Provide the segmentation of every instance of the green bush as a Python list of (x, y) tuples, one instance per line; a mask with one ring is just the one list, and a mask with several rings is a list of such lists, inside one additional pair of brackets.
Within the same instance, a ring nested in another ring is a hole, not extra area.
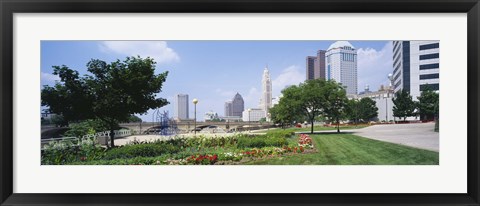
[(151, 157), (138, 157), (126, 159), (121, 159), (103, 160), (83, 161), (79, 161), (71, 163), (73, 165), (161, 165), (165, 164), (165, 160), (168, 158), (164, 155), (165, 156)]
[(44, 165), (59, 165), (66, 164), (77, 161), (82, 161), (98, 159), (102, 158), (104, 153), (104, 149), (99, 146), (94, 139), (78, 139), (80, 140), (66, 141), (68, 140), (60, 141), (53, 141), (46, 145), (41, 152), (41, 163)]
[(141, 144), (127, 145), (111, 149), (106, 152), (103, 158), (108, 160), (122, 158), (148, 157), (152, 157), (159, 156), (165, 154), (170, 154), (179, 152), (181, 149), (171, 144), (162, 144), (158, 143), (156, 144)]
[(87, 120), (77, 123), (73, 123), (69, 125), (70, 129), (65, 134), (65, 136), (70, 137), (83, 137), (84, 135), (93, 134), (100, 132), (107, 131), (107, 126), (99, 120), (95, 120), (89, 119), (91, 120)]
[(271, 136), (262, 135), (260, 136), (244, 136), (238, 137), (237, 143), (237, 147), (240, 148), (260, 148), (270, 146), (280, 147), (283, 146), (288, 145), (288, 141), (285, 137)]
[(291, 138), (295, 133), (293, 131), (283, 130), (280, 130), (276, 131), (272, 131), (267, 133), (267, 136), (270, 137), (276, 137)]

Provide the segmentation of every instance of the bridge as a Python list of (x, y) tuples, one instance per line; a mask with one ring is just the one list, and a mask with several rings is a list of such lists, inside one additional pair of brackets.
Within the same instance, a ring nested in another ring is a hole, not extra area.
[[(220, 128), (226, 131), (239, 131), (250, 130), (263, 129), (270, 128), (274, 126), (272, 123), (266, 122), (261, 123), (259, 122), (200, 122), (196, 122), (197, 131), (201, 129), (209, 127)], [(120, 127), (131, 130), (135, 133), (139, 134), (160, 127), (160, 124), (156, 122), (152, 123), (152, 122), (141, 122), (136, 123), (124, 123), (120, 124)], [(182, 133), (194, 130), (195, 124), (192, 120), (187, 122), (177, 122), (176, 125), (180, 132)]]

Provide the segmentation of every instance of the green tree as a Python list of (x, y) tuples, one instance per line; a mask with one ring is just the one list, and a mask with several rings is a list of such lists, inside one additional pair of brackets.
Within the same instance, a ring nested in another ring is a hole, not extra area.
[(347, 116), (346, 115), (348, 100), (346, 96), (346, 92), (344, 88), (339, 84), (333, 81), (326, 81), (325, 85), (324, 85), (320, 91), (324, 98), (323, 112), (326, 117), (330, 119), (330, 121), (335, 122), (337, 126), (337, 132), (340, 133), (340, 120)]
[(135, 115), (131, 115), (128, 119), (128, 123), (135, 123), (142, 122), (142, 119), (139, 117)]
[(434, 91), (428, 86), (425, 90), (421, 92), (421, 95), (417, 98), (418, 100), (417, 107), (419, 116), (420, 115), (420, 120), (434, 120), (436, 115), (438, 111), (436, 107), (439, 101), (439, 94)]
[(359, 109), (359, 101), (356, 99), (349, 99), (351, 100), (347, 100), (345, 111), (345, 118), (349, 120), (351, 120), (355, 122), (355, 124), (356, 126), (360, 118)]
[(298, 86), (293, 86), (282, 91), (283, 95), (287, 95), (286, 99), (285, 96), (280, 99), (279, 103), (275, 105), (269, 109), (270, 117), (273, 123), (280, 124), (282, 128), (293, 123), (295, 121), (299, 120), (302, 113), (299, 109), (299, 102), (295, 101), (294, 97), (295, 93), (298, 89)]
[(165, 72), (155, 75), (155, 63), (153, 59), (148, 57), (144, 59), (139, 57), (128, 57), (123, 61), (118, 60), (109, 64), (104, 61), (93, 59), (87, 63), (87, 71), (93, 75), (85, 75), (81, 78), (78, 72), (65, 66), (53, 66), (54, 70), (53, 74), (60, 76), (60, 82), (53, 87), (45, 86), (42, 90), (42, 106), (48, 106), (51, 113), (62, 114), (67, 121), (78, 121), (88, 119), (99, 119), (110, 131), (110, 144), (114, 148), (114, 130), (119, 128), (118, 123), (128, 121), (131, 114), (144, 114), (150, 109), (161, 107), (169, 103), (166, 99), (156, 97), (157, 93), (161, 92), (162, 86), (169, 72)]
[(283, 97), (280, 99), (279, 104), (275, 105), (270, 112), (272, 115), (272, 120), (277, 121), (281, 120), (284, 123), (288, 122), (291, 123), (296, 120), (305, 119), (311, 124), (311, 133), (313, 133), (315, 119), (322, 115), (333, 121), (337, 121), (337, 126), (339, 125), (339, 121), (344, 113), (344, 108), (346, 104), (346, 93), (343, 87), (334, 81), (328, 81), (320, 79), (308, 80), (297, 86), (291, 86), (283, 90), (282, 93)]
[(415, 114), (415, 108), (416, 106), (411, 96), (408, 91), (404, 90), (401, 90), (396, 93), (394, 98), (392, 100), (394, 105), (393, 108), (393, 113), (395, 117), (403, 118), (403, 121), (405, 121), (407, 117), (416, 115)]
[(370, 98), (366, 97), (367, 98), (362, 98), (358, 103), (360, 104), (358, 105), (359, 111), (359, 118), (364, 120), (365, 121), (369, 121), (374, 118), (378, 116), (378, 109), (376, 106), (376, 102)]

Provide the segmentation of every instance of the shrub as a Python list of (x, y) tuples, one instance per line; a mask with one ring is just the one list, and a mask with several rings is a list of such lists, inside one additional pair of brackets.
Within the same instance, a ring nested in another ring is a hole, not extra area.
[(288, 145), (288, 141), (283, 137), (271, 136), (267, 136), (261, 135), (263, 136), (246, 136), (238, 137), (237, 143), (237, 147), (240, 148), (260, 148), (270, 146), (280, 147), (283, 146)]
[(77, 123), (73, 123), (69, 125), (71, 129), (66, 132), (64, 136), (73, 137), (81, 137), (85, 135), (92, 134), (94, 134), (98, 132), (102, 132), (107, 130), (107, 126), (99, 120), (95, 120), (89, 119), (91, 120), (87, 120)]
[(100, 145), (96, 144), (95, 139), (79, 139), (78, 142), (72, 141), (53, 141), (48, 144), (44, 148), (41, 153), (41, 160), (42, 164), (47, 165), (52, 165), (50, 164), (58, 165), (65, 164), (77, 161), (83, 161), (97, 159), (102, 157), (104, 152)]
[(177, 153), (181, 149), (171, 144), (165, 144), (158, 143), (154, 144), (141, 144), (127, 145), (111, 149), (106, 152), (103, 159), (113, 159), (124, 158), (145, 157), (152, 157), (159, 156), (164, 154), (168, 154)]

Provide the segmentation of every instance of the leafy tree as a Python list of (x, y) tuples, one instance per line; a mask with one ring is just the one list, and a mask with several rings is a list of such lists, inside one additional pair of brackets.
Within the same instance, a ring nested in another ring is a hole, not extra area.
[[(324, 106), (323, 112), (326, 117), (330, 119), (330, 121), (335, 122), (337, 126), (337, 132), (340, 133), (340, 120), (344, 118), (346, 115), (348, 100), (346, 96), (346, 92), (344, 88), (339, 84), (333, 81), (326, 81), (325, 85), (324, 85), (320, 91), (324, 97)], [(313, 132), (313, 127), (312, 130)]]
[(437, 107), (439, 100), (439, 94), (434, 91), (428, 86), (425, 90), (421, 92), (421, 95), (417, 98), (418, 100), (417, 106), (419, 115), (422, 120), (432, 120), (434, 119), (436, 114), (438, 114), (438, 107)]
[(142, 122), (142, 119), (140, 117), (133, 115), (131, 115), (128, 119), (128, 121), (129, 123)]
[(287, 94), (287, 98), (283, 97), (280, 99), (279, 104), (274, 105), (273, 107), (269, 109), (269, 112), (273, 123), (280, 124), (284, 129), (286, 125), (289, 125), (295, 121), (297, 121), (300, 117), (302, 114), (300, 110), (299, 112), (299, 107), (298, 102), (291, 99), (297, 90), (298, 90), (296, 86), (292, 86), (292, 88), (288, 88), (282, 91), (283, 95)]
[(345, 111), (345, 118), (349, 120), (353, 120), (355, 123), (356, 126), (360, 118), (359, 109), (359, 101), (356, 99), (349, 99), (351, 100), (347, 100)]
[(53, 87), (45, 86), (42, 90), (42, 105), (49, 107), (50, 112), (58, 114), (62, 114), (67, 121), (78, 121), (88, 119), (99, 119), (110, 131), (111, 146), (114, 147), (114, 130), (119, 128), (118, 123), (128, 121), (132, 114), (145, 114), (149, 109), (161, 107), (169, 103), (165, 98), (156, 98), (156, 94), (160, 92), (169, 72), (165, 72), (155, 75), (155, 63), (152, 58), (128, 57), (123, 61), (118, 60), (109, 64), (104, 61), (93, 59), (86, 64), (87, 70), (93, 75), (85, 75), (81, 78), (78, 72), (65, 66), (53, 66), (54, 70), (53, 74), (60, 76), (60, 82)]
[(365, 121), (368, 121), (378, 116), (378, 109), (376, 106), (376, 102), (370, 98), (366, 97), (368, 98), (363, 98), (358, 102), (359, 104), (359, 117)]
[(346, 102), (346, 96), (344, 88), (334, 81), (328, 81), (320, 79), (308, 80), (297, 86), (290, 86), (282, 91), (283, 96), (280, 100), (278, 104), (273, 107), (271, 111), (272, 116), (272, 120), (292, 123), (293, 121), (305, 118), (311, 125), (311, 132), (313, 134), (314, 122), (319, 116), (323, 115), (331, 120), (337, 121), (337, 126), (339, 125), (339, 121), (344, 113), (344, 109)]
[(407, 90), (401, 90), (396, 93), (394, 98), (392, 100), (394, 105), (393, 108), (393, 113), (395, 117), (403, 118), (403, 121), (405, 121), (407, 117), (416, 115), (414, 113), (416, 105), (412, 99), (412, 97)]

